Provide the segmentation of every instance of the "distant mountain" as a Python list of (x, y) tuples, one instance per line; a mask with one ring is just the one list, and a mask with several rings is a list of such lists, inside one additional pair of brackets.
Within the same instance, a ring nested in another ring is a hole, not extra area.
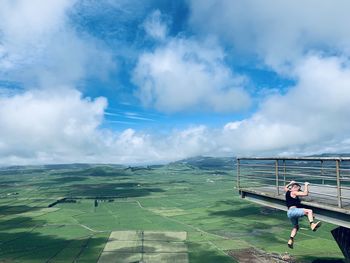
[(80, 163), (74, 163), (70, 164), (53, 164), (45, 165), (43, 166), (47, 169), (59, 170), (60, 169), (85, 169), (99, 167), (121, 168), (125, 168), (125, 166), (124, 165), (116, 164), (98, 164)]
[[(44, 170), (50, 171), (61, 170), (79, 170), (82, 175), (88, 175), (101, 176), (113, 174), (115, 172), (114, 169), (119, 169), (135, 171), (142, 170), (150, 170), (160, 168), (164, 166), (163, 164), (152, 165), (142, 166), (129, 166), (117, 164), (100, 164), (78, 163), (74, 163), (70, 164), (58, 164), (36, 165), (19, 165), (0, 167), (0, 173), (4, 174), (16, 172), (23, 173), (27, 173), (40, 172)], [(197, 156), (169, 163), (165, 166), (170, 166), (177, 169), (195, 169), (218, 170), (233, 170), (236, 161), (235, 157), (219, 157)]]
[(350, 157), (350, 153), (336, 153), (338, 154), (334, 153), (324, 153), (320, 154), (312, 155), (309, 157)]
[(196, 156), (198, 157), (193, 157), (181, 160), (171, 163), (172, 164), (181, 164), (190, 166), (195, 167), (201, 169), (214, 170), (218, 169), (223, 170), (230, 170), (234, 169), (235, 162), (235, 158), (233, 157), (214, 157)]
[(58, 164), (36, 165), (19, 165), (0, 167), (0, 171), (15, 171), (32, 172), (46, 170), (75, 170), (86, 169), (90, 169), (98, 167), (104, 167), (121, 168), (125, 168), (125, 166), (117, 164), (98, 164), (78, 163), (74, 163), (70, 164)]

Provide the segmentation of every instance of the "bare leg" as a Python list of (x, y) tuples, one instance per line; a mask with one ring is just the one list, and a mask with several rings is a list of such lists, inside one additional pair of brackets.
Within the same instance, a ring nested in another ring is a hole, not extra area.
[(294, 238), (296, 235), (299, 228), (300, 227), (294, 227), (291, 232), (291, 233), (290, 237)]
[(304, 209), (305, 216), (306, 215), (307, 215), (309, 222), (312, 223), (313, 221), (313, 211), (310, 209)]
[(288, 241), (288, 246), (289, 248), (293, 248), (294, 241), (294, 237), (295, 237), (299, 228), (300, 227), (296, 226), (292, 229), (291, 233), (290, 238)]
[(313, 221), (314, 217), (313, 215), (313, 211), (310, 209), (304, 209), (305, 216), (306, 214), (310, 223), (310, 228), (314, 231), (316, 231), (319, 226), (320, 226), (321, 222), (319, 221), (315, 223)]

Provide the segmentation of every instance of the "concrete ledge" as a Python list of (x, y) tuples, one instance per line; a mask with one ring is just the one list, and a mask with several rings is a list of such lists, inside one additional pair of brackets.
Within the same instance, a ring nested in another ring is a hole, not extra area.
[[(303, 207), (308, 208), (313, 210), (317, 219), (337, 225), (345, 227), (350, 229), (350, 211), (345, 209), (338, 208), (321, 204), (306, 201), (302, 201)], [(280, 210), (287, 211), (287, 207), (285, 205), (285, 200), (283, 195), (277, 195), (272, 193), (260, 192), (258, 190), (248, 189), (240, 189), (239, 192), (241, 197), (258, 204), (275, 208)]]

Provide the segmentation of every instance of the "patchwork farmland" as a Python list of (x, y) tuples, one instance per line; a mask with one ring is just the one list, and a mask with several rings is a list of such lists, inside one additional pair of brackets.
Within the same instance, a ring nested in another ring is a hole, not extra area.
[(223, 262), (253, 262), (258, 258), (264, 262), (277, 262), (287, 256), (295, 262), (342, 262), (342, 254), (329, 231), (335, 227), (325, 223), (319, 232), (311, 233), (304, 219), (294, 250), (288, 250), (286, 244), (289, 234), (290, 226), (285, 213), (250, 203), (240, 199), (235, 188), (235, 173), (230, 159), (215, 159), (202, 162), (179, 162), (161, 166), (139, 167), (126, 167), (114, 165), (69, 165), (2, 168), (0, 172), (0, 262), (198, 262), (202, 263)]

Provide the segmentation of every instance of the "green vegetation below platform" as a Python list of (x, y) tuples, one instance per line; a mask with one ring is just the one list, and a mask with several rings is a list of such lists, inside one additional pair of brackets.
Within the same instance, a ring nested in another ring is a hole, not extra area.
[[(307, 221), (303, 220), (301, 230), (297, 237), (294, 250), (288, 250), (286, 244), (290, 231), (290, 224), (284, 212), (258, 206), (241, 199), (234, 188), (235, 175), (233, 169), (229, 170), (227, 165), (221, 169), (219, 164), (211, 167), (195, 166), (192, 159), (192, 163), (180, 162), (162, 166), (153, 166), (135, 169), (119, 166), (91, 166), (77, 165), (73, 166), (41, 167), (2, 169), (0, 175), (0, 262), (97, 262), (112, 231), (134, 230), (155, 231), (186, 231), (189, 261), (203, 263), (236, 262), (238, 252), (252, 249), (263, 251), (268, 255), (282, 255), (287, 251), (298, 262), (311, 262), (317, 260), (341, 260), (342, 255), (330, 232), (335, 226), (325, 223), (317, 233), (308, 230)], [(61, 202), (48, 209), (48, 205), (63, 197), (71, 198), (80, 197), (74, 202)], [(110, 196), (110, 199), (102, 199), (101, 196)], [(213, 161), (214, 165), (222, 161)]]

